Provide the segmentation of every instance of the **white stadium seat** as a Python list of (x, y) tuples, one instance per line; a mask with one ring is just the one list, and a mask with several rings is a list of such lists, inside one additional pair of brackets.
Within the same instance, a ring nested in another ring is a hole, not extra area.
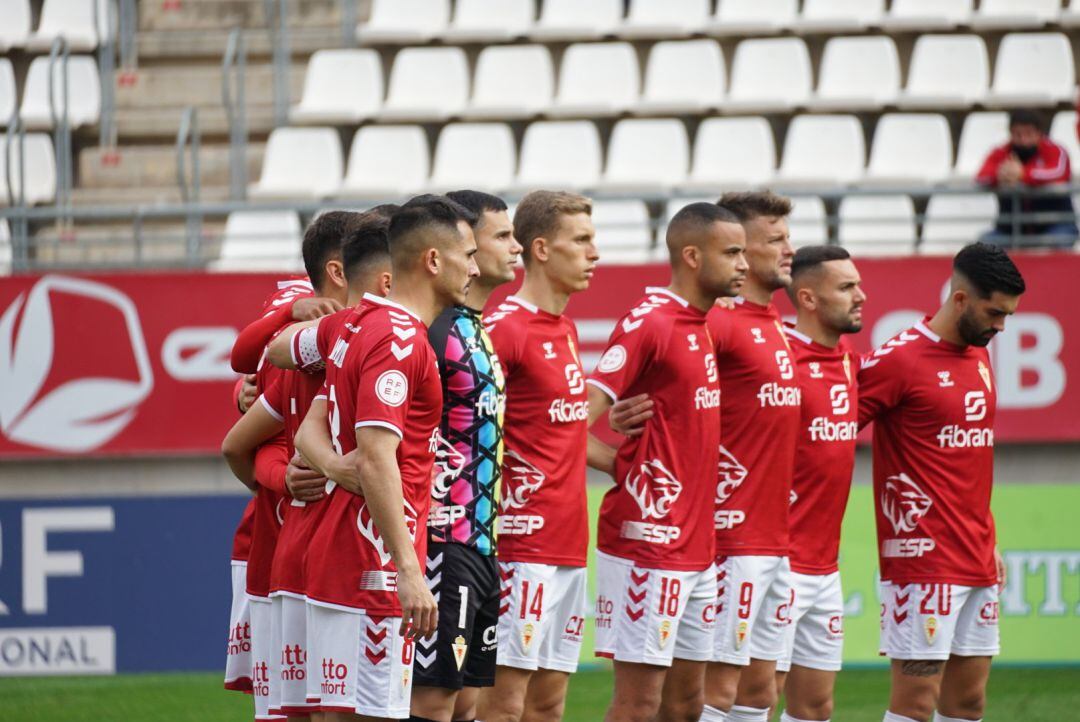
[(10, 230), (8, 222), (6, 218), (0, 218), (0, 275), (6, 275), (10, 273), (13, 259), (13, 253)]
[(854, 115), (802, 115), (794, 118), (787, 131), (781, 163), (776, 183), (781, 186), (827, 185), (840, 186), (856, 183), (862, 179), (865, 171), (866, 153), (862, 126)]
[(5, 52), (11, 48), (25, 46), (31, 32), (31, 10), (29, 0), (0, 0), (0, 16), (5, 20), (0, 25), (0, 52)]
[(651, 222), (648, 210), (644, 202), (637, 200), (598, 200), (593, 202), (592, 218), (596, 232), (596, 246), (602, 264), (635, 263), (645, 263), (655, 259), (657, 254), (653, 247)]
[(678, 197), (669, 199), (665, 204), (658, 228), (655, 235), (657, 247), (657, 256), (666, 256), (666, 235), (668, 226), (671, 220), (677, 212), (686, 206), (696, 202), (715, 203), (718, 199), (716, 195), (709, 197), (704, 196), (694, 197)]
[(796, 248), (808, 245), (822, 245), (828, 243), (828, 223), (824, 201), (818, 196), (792, 196), (793, 211), (788, 218), (790, 240)]
[(542, 121), (531, 124), (526, 130), (522, 141), (518, 174), (515, 183), (516, 187), (523, 190), (561, 187), (575, 189), (594, 187), (600, 179), (602, 153), (599, 132), (591, 121), (574, 121)]
[(606, 190), (665, 191), (686, 181), (689, 164), (689, 142), (685, 126), (679, 119), (629, 119), (616, 122), (612, 132), (607, 157), (607, 166), (600, 186)]
[(804, 0), (801, 14), (794, 29), (796, 32), (811, 33), (833, 33), (849, 31), (856, 31), (881, 24), (885, 11), (885, 0)]
[(11, 60), (5, 57), (0, 57), (0, 127), (6, 126), (16, 105), (17, 96), (14, 72)]
[[(103, 38), (107, 37), (109, 0), (45, 0), (42, 9), (37, 29), (28, 39), (26, 45), (29, 50), (40, 52), (48, 51), (56, 38), (62, 36), (66, 39), (70, 52), (86, 52), (95, 49)], [(97, 5), (97, 27), (94, 23), (95, 1)], [(112, 11), (115, 20), (115, 5)]]
[(878, 185), (932, 185), (945, 182), (950, 174), (953, 156), (950, 130), (946, 118), (939, 114), (894, 113), (883, 115), (877, 125), (872, 144), (866, 177), (863, 182)]
[(342, 181), (343, 165), (341, 142), (337, 132), (334, 128), (302, 128), (280, 127), (271, 132), (266, 147), (260, 180), (248, 191), (252, 198), (325, 198), (337, 193)]
[[(97, 65), (92, 56), (71, 56), (67, 63), (68, 86), (68, 116), (70, 128), (97, 124), (101, 111), (101, 91)], [(39, 56), (32, 61), (27, 75), (20, 115), (28, 129), (48, 129), (53, 127), (49, 98), (49, 57)], [(53, 66), (53, 97), (58, 117), (63, 114), (63, 62), (58, 59)]]
[(348, 170), (340, 192), (340, 196), (382, 199), (389, 197), (399, 197), (416, 193), (427, 185), (430, 166), (430, 152), (427, 136), (422, 127), (413, 125), (383, 126), (368, 125), (359, 129), (354, 136), (349, 155)]
[(799, 38), (746, 39), (737, 45), (732, 66), (731, 83), (725, 109), (746, 112), (785, 111), (805, 104), (811, 98), (812, 74), (809, 54), (805, 42)]
[(317, 50), (310, 58), (306, 71), (302, 99), (290, 110), (289, 121), (296, 124), (354, 124), (377, 115), (381, 107), (384, 93), (382, 64), (378, 53), (369, 49), (324, 50)]
[(489, 191), (499, 190), (511, 186), (516, 169), (516, 151), (513, 134), (509, 126), (503, 123), (453, 123), (444, 127), (436, 145), (431, 183), (431, 187), (446, 191), (467, 188)]
[(1060, 12), (1059, 23), (1066, 27), (1075, 27), (1080, 26), (1080, 0), (1069, 0), (1065, 9)]
[(638, 60), (633, 46), (625, 42), (607, 43), (582, 43), (570, 45), (565, 51), (561, 63), (557, 96), (548, 114), (559, 117), (616, 115), (635, 105), (639, 99), (640, 83)]
[(974, 193), (970, 194), (935, 194), (930, 197), (926, 212), (919, 251), (924, 254), (952, 255), (963, 246), (977, 240), (984, 233), (992, 229), (995, 224), (998, 208), (997, 198), (991, 193)]
[(900, 90), (900, 64), (896, 46), (892, 38), (885, 36), (834, 37), (826, 43), (822, 58), (818, 86), (810, 105), (815, 108), (852, 110), (875, 109), (894, 102)]
[(481, 51), (478, 58), (471, 101), (463, 115), (471, 118), (512, 119), (534, 117), (552, 105), (555, 85), (553, 64), (550, 51), (544, 45), (508, 45), (487, 47)]
[(914, 31), (947, 30), (969, 22), (973, 7), (973, 0), (892, 0), (890, 9), (882, 24), (885, 29), (892, 31)]
[(534, 23), (536, 8), (534, 0), (456, 0), (453, 18), (448, 28), (443, 34), (444, 41), (457, 43), (472, 42), (491, 42), (506, 41), (526, 36)]
[(762, 117), (741, 117), (737, 118), (709, 118), (702, 122), (698, 128), (694, 146), (692, 166), (688, 181), (682, 187), (694, 190), (706, 189), (715, 191), (763, 186), (771, 182), (775, 176), (777, 160), (775, 143), (772, 130), (767, 120)]
[(613, 33), (621, 25), (623, 14), (623, 0), (591, 0), (584, 2), (577, 0), (543, 0), (541, 7), (540, 17), (530, 33), (530, 37), (544, 41), (597, 39)]
[(840, 245), (851, 251), (854, 256), (909, 255), (914, 251), (916, 235), (914, 207), (910, 197), (906, 195), (887, 195), (883, 196), (846, 196), (840, 201), (838, 213), (838, 240)]
[(971, 26), (979, 30), (1015, 30), (1029, 28), (1040, 28), (1049, 23), (1057, 22), (1061, 7), (1061, 0), (980, 0), (979, 7), (970, 22)]
[(450, 0), (372, 0), (369, 20), (357, 26), (357, 39), (366, 44), (399, 44), (422, 43), (440, 35), (447, 28), (450, 12)]
[(711, 25), (708, 29), (709, 33), (715, 35), (759, 35), (777, 33), (794, 25), (797, 21), (798, 0), (718, 0), (718, 5)]
[(290, 211), (234, 211), (227, 217), (219, 258), (209, 264), (209, 270), (223, 272), (281, 270), (304, 270), (301, 251), (302, 229), (297, 213)]
[(1077, 111), (1060, 111), (1054, 117), (1049, 131), (1050, 138), (1067, 150), (1070, 158), (1070, 164), (1074, 182), (1080, 172), (1080, 144), (1077, 133)]
[(665, 41), (656, 43), (650, 51), (642, 96), (634, 110), (639, 113), (675, 115), (704, 112), (718, 107), (723, 101), (726, 78), (725, 63), (720, 46), (715, 40)]
[(466, 106), (469, 93), (469, 73), (465, 51), (456, 47), (409, 47), (400, 50), (395, 58), (389, 80), (389, 92), (380, 116), (384, 120), (443, 120), (461, 113)]
[(992, 149), (1009, 141), (1008, 114), (1004, 112), (977, 112), (967, 115), (957, 145), (957, 157), (952, 173), (954, 182), (961, 184), (971, 184)]
[(1053, 105), (1059, 102), (1074, 102), (1076, 78), (1072, 50), (1068, 39), (1063, 33), (1010, 33), (1003, 38), (998, 51), (990, 97), (987, 103), (996, 107), (1021, 107), (1027, 105)]
[(684, 37), (701, 31), (709, 24), (710, 8), (710, 0), (630, 0), (628, 15), (622, 25), (617, 29), (616, 34), (625, 38), (671, 37)]
[(989, 59), (985, 42), (978, 35), (923, 35), (917, 39), (913, 50), (907, 84), (898, 102), (901, 107), (926, 109), (965, 108), (983, 100), (988, 93), (990, 78)]
[[(24, 181), (21, 185), (26, 203), (32, 205), (52, 202), (56, 196), (56, 160), (52, 142), (49, 135), (45, 133), (27, 133), (25, 137), (25, 163), (22, 164), (25, 172)], [(0, 146), (0, 205), (9, 205), (8, 193), (6, 166), (6, 151)], [(13, 140), (11, 145), (12, 175), (13, 191), (18, 202), (20, 191), (18, 175), (20, 151), (19, 144)]]

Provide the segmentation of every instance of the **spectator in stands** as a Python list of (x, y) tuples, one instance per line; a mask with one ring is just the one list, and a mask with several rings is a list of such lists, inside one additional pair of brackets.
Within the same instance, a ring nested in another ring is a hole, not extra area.
[[(986, 159), (976, 178), (977, 184), (998, 190), (999, 215), (996, 228), (983, 235), (983, 241), (1002, 246), (1070, 248), (1079, 236), (1071, 196), (1067, 193), (1047, 192), (1049, 186), (1069, 183), (1071, 178), (1070, 162), (1067, 151), (1047, 137), (1043, 118), (1037, 111), (1016, 109), (1009, 117), (1010, 141), (993, 150)], [(1049, 218), (1032, 218), (1029, 214), (1048, 214)], [(1043, 192), (1029, 193), (1024, 189), (1035, 189)]]

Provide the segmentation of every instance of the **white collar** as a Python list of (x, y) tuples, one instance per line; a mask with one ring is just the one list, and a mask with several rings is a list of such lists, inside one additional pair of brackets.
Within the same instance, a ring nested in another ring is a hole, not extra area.
[(666, 288), (662, 287), (646, 287), (645, 292), (648, 294), (659, 294), (668, 296), (679, 303), (684, 307), (688, 307), (690, 303), (677, 294)]
[(510, 295), (504, 301), (517, 304), (534, 314), (537, 314), (539, 310), (538, 307), (526, 301), (515, 295)]
[(921, 333), (932, 341), (936, 343), (940, 342), (941, 340), (940, 336), (939, 336), (926, 326), (924, 322), (920, 320), (921, 321), (916, 322), (914, 326), (915, 330)]
[(363, 299), (370, 302), (394, 308), (399, 310), (407, 314), (413, 318), (418, 322), (423, 323), (422, 319), (414, 312), (406, 307), (382, 297), (369, 293), (365, 293)]

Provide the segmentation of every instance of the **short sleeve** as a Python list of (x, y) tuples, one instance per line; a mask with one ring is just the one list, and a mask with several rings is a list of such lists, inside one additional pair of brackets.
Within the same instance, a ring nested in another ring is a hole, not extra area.
[(730, 311), (726, 311), (719, 308), (712, 308), (706, 316), (706, 326), (714, 348), (715, 355), (718, 361), (731, 347), (730, 335), (732, 327)]
[(279, 376), (264, 391), (259, 400), (267, 411), (278, 421), (283, 421), (283, 413), (286, 406), (283, 387), (283, 378)]
[(893, 359), (887, 359), (869, 354), (863, 357), (858, 377), (859, 419), (859, 427), (862, 428), (900, 403), (903, 393), (904, 373), (898, 373)]
[(301, 329), (293, 335), (290, 344), (291, 357), (295, 367), (301, 371), (310, 373), (319, 371), (325, 368), (325, 354), (323, 350), (325, 343), (323, 337), (327, 335), (326, 330), (333, 324), (323, 323), (313, 326), (309, 326)]
[(505, 321), (486, 323), (485, 329), (489, 337), (504, 374), (508, 376), (512, 375), (521, 361), (524, 336), (523, 331), (518, 324)]
[(649, 367), (658, 356), (661, 336), (654, 318), (635, 319), (628, 315), (617, 324), (610, 338), (607, 346), (588, 382), (600, 389), (614, 401), (623, 396), (627, 389), (647, 371)]
[(355, 428), (370, 426), (382, 426), (403, 437), (410, 404), (416, 389), (425, 379), (427, 374), (436, 372), (427, 341), (414, 339), (409, 343), (402, 345), (388, 335), (375, 344), (364, 358), (358, 358), (356, 362), (361, 364), (357, 380), (356, 415)]

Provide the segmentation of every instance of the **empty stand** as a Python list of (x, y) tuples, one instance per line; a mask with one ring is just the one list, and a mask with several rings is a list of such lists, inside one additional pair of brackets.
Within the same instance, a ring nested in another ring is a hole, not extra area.
[[(25, 202), (30, 205), (50, 203), (56, 198), (56, 160), (51, 139), (46, 133), (27, 133), (25, 137), (25, 161), (22, 165), (25, 171), (22, 187)], [(19, 142), (13, 141), (11, 145), (11, 156), (13, 192), (18, 202), (20, 194), (20, 185), (18, 175), (20, 152)], [(0, 146), (0, 205), (9, 205), (7, 180), (6, 151)]]
[(516, 152), (513, 135), (509, 126), (502, 123), (457, 123), (447, 125), (442, 131), (436, 146), (431, 186), (444, 190), (468, 188), (490, 191), (511, 187), (516, 169)]
[(340, 195), (351, 197), (366, 197), (380, 199), (403, 196), (417, 192), (426, 186), (429, 177), (430, 151), (426, 133), (420, 126), (402, 125), (398, 126), (366, 126), (359, 129), (353, 137), (349, 155), (348, 171), (341, 188)]
[(596, 246), (602, 263), (644, 263), (656, 258), (657, 254), (653, 247), (652, 230), (649, 212), (644, 202), (636, 200), (598, 200), (593, 203), (592, 218), (596, 232)]
[(297, 214), (290, 211), (237, 211), (229, 214), (225, 225), (219, 259), (209, 264), (211, 270), (221, 271), (304, 270), (301, 252), (302, 228)]
[(855, 256), (890, 255), (906, 255), (912, 252), (916, 235), (914, 208), (911, 198), (905, 195), (888, 195), (884, 196), (847, 196), (840, 201), (838, 215), (838, 241)]
[(1059, 18), (1060, 24), (1066, 27), (1075, 27), (1080, 26), (1080, 0), (1068, 0), (1067, 7), (1061, 11)]
[[(101, 109), (101, 90), (97, 65), (94, 58), (89, 56), (71, 56), (67, 64), (68, 86), (68, 119), (71, 128), (95, 124), (99, 121)], [(49, 57), (40, 55), (31, 62), (24, 89), (20, 115), (27, 129), (47, 129), (53, 127), (49, 98)], [(64, 62), (57, 60), (53, 66), (53, 95), (57, 117), (62, 116), (64, 108), (63, 90)]]
[(972, 183), (983, 162), (992, 149), (1009, 141), (1008, 114), (1004, 112), (976, 112), (968, 115), (965, 119), (958, 142), (956, 162), (953, 169), (953, 180), (959, 183)]
[(686, 181), (689, 164), (689, 142), (685, 127), (679, 119), (632, 119), (619, 121), (613, 129), (607, 156), (607, 166), (600, 186), (607, 190), (667, 191)]
[(12, 48), (25, 46), (31, 32), (31, 10), (29, 0), (0, 0), (0, 17), (3, 21), (0, 25), (0, 52), (5, 52)]
[(723, 100), (726, 81), (725, 63), (719, 44), (713, 40), (689, 40), (685, 41), (667, 41), (656, 43), (650, 52), (646, 68), (644, 88), (641, 99), (635, 107), (635, 112), (651, 114), (683, 114), (704, 112), (719, 107)]
[(971, 194), (937, 194), (930, 197), (926, 211), (919, 251), (924, 254), (953, 254), (965, 245), (976, 240), (984, 233), (994, 227), (998, 209), (997, 199), (992, 193), (975, 193)]
[(343, 172), (342, 148), (337, 131), (332, 128), (295, 128), (284, 127), (275, 129), (270, 135), (267, 143), (260, 180), (248, 191), (252, 198), (326, 198), (336, 193), (341, 185)]
[(744, 112), (786, 111), (805, 104), (811, 98), (812, 74), (809, 54), (805, 42), (799, 38), (746, 39), (737, 46), (732, 65), (731, 84), (725, 109)]
[(776, 33), (791, 27), (797, 22), (798, 0), (718, 0), (717, 8), (708, 31), (715, 35), (758, 35)]
[(599, 134), (595, 125), (589, 121), (542, 121), (531, 124), (526, 130), (521, 146), (519, 168), (515, 186), (522, 190), (563, 187), (577, 189), (595, 186), (600, 179), (602, 154)]
[(818, 88), (810, 104), (813, 108), (853, 110), (876, 109), (895, 102), (900, 89), (900, 65), (896, 46), (892, 38), (883, 36), (833, 38), (828, 41), (823, 52)]
[(710, 7), (710, 0), (630, 0), (628, 14), (624, 22), (616, 31), (620, 37), (629, 38), (670, 37), (688, 36), (700, 31), (709, 23)]
[[(26, 43), (28, 49), (39, 52), (48, 51), (54, 40), (62, 35), (67, 41), (69, 50), (73, 52), (85, 52), (95, 49), (101, 40), (108, 35), (107, 24), (110, 0), (44, 0), (37, 30), (31, 34)], [(97, 16), (97, 24), (95, 27), (95, 3)], [(115, 5), (112, 12), (115, 18)]]
[(901, 107), (934, 109), (949, 108), (966, 108), (983, 100), (989, 89), (990, 73), (989, 60), (985, 43), (981, 37), (974, 35), (922, 35), (916, 42), (913, 50), (907, 85), (898, 102)]
[(850, 115), (835, 115), (807, 116), (796, 116), (789, 127), (784, 145), (783, 155), (777, 181), (782, 186), (804, 186), (808, 185), (841, 186), (858, 182), (863, 178), (866, 160), (865, 143), (862, 127), (857, 118)]
[(949, 126), (944, 116), (937, 114), (898, 114), (885, 114), (879, 121), (874, 135), (866, 177), (862, 182), (879, 185), (932, 185), (945, 182), (950, 175), (952, 164), (952, 146)]
[(388, 96), (379, 117), (388, 120), (443, 120), (461, 113), (466, 106), (469, 92), (469, 80), (468, 65), (465, 53), (460, 47), (409, 47), (401, 50), (395, 58), (390, 76)]
[(970, 23), (974, 28), (981, 30), (1011, 30), (1029, 28), (1038, 28), (1057, 21), (1061, 8), (1061, 0), (980, 0), (979, 8), (972, 16)]
[(834, 33), (859, 30), (874, 26), (880, 26), (885, 14), (885, 0), (804, 0), (801, 14), (795, 27), (796, 32), (813, 33)]
[(369, 21), (361, 24), (357, 27), (357, 39), (368, 44), (398, 44), (423, 43), (443, 33), (447, 28), (450, 12), (450, 0), (372, 0)]
[(701, 123), (698, 129), (693, 153), (693, 160), (689, 178), (684, 187), (693, 190), (706, 189), (714, 191), (767, 185), (775, 177), (777, 161), (775, 143), (771, 127), (764, 117), (743, 117), (739, 118), (710, 118)]
[(817, 196), (792, 196), (793, 211), (788, 218), (790, 240), (796, 248), (808, 245), (820, 245), (828, 243), (829, 236), (827, 214), (823, 200)]
[(596, 39), (614, 33), (621, 24), (623, 15), (623, 0), (591, 0), (585, 3), (578, 0), (543, 0), (539, 18), (529, 36), (544, 41)]
[(1073, 181), (1076, 182), (1078, 173), (1080, 173), (1080, 144), (1077, 133), (1077, 111), (1061, 111), (1055, 115), (1051, 124), (1049, 135), (1056, 142), (1065, 148), (1069, 152), (1071, 170), (1073, 175)]
[(553, 103), (554, 89), (554, 70), (550, 52), (544, 45), (516, 45), (512, 46), (495, 46), (484, 48), (479, 54), (474, 81), (472, 99), (464, 115), (471, 118), (511, 119), (532, 117), (547, 109)]
[(973, 0), (892, 0), (889, 11), (882, 22), (884, 28), (891, 31), (916, 31), (947, 30), (969, 22), (973, 9)]
[(640, 90), (640, 81), (637, 57), (632, 45), (625, 42), (609, 43), (582, 43), (569, 46), (563, 56), (559, 76), (558, 91), (554, 105), (549, 112), (553, 116), (569, 117), (614, 115), (628, 109), (638, 102)]
[(1073, 55), (1067, 36), (1060, 33), (1010, 33), (1003, 38), (997, 54), (993, 82), (988, 103), (996, 107), (1021, 107), (1027, 105), (1051, 105), (1061, 102), (1073, 102), (1076, 82)]
[(470, 42), (492, 42), (505, 41), (526, 36), (533, 24), (536, 11), (535, 0), (456, 0), (453, 18), (443, 36), (446, 41), (459, 43)]
[(306, 71), (303, 94), (299, 104), (292, 108), (289, 116), (290, 122), (298, 124), (354, 124), (377, 115), (381, 107), (384, 93), (382, 64), (378, 54), (372, 50), (319, 50), (311, 56)]

